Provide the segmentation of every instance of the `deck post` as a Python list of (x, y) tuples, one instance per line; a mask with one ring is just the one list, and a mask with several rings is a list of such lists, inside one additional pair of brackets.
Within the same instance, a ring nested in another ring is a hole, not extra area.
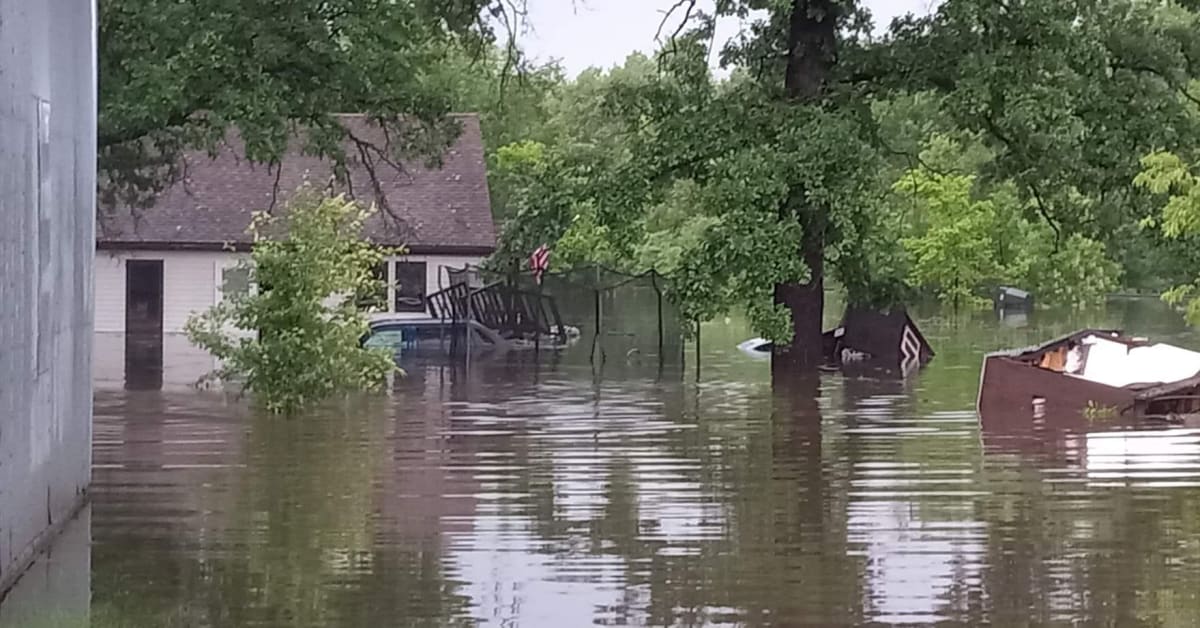
[(473, 319), (473, 294), (469, 284), (467, 287), (467, 295), (465, 307), (466, 313), (464, 324), (465, 348), (465, 365), (469, 371), (472, 350), (472, 342), (473, 328), (470, 326)]
[(541, 277), (536, 278), (535, 293), (535, 300), (536, 306), (532, 308), (535, 320), (533, 321), (534, 333), (535, 357), (535, 362), (540, 361), (540, 344), (542, 316), (542, 286)]

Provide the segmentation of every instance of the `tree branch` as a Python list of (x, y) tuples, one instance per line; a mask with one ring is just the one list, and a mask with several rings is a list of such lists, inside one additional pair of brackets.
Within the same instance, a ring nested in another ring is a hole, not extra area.
[(667, 22), (674, 13), (682, 7), (686, 7), (683, 17), (678, 25), (670, 37), (669, 41), (674, 41), (687, 25), (697, 4), (697, 0), (677, 0), (671, 7), (664, 12), (664, 15), (656, 31), (655, 40), (661, 42), (661, 36)]
[[(376, 167), (375, 157), (386, 165), (401, 173), (407, 172), (403, 166), (394, 160), (383, 150), (370, 141), (360, 138), (347, 128), (344, 133), (354, 143), (363, 167), (367, 172), (378, 205), (394, 222), (401, 229), (407, 229), (407, 222), (392, 208), (384, 191)], [(350, 178), (349, 172), (346, 179)]]
[[(1042, 195), (1037, 185), (1031, 181), (1022, 181), (1029, 189), (1035, 201), (1039, 213), (1055, 233), (1055, 239), (1054, 252), (1058, 252), (1061, 241), (1061, 229), (1055, 222), (1045, 203)], [(1006, 146), (1011, 153), (1020, 154), (1015, 145), (1000, 129), (994, 120), (988, 115), (982, 115), (982, 119), (989, 132)]]
[(268, 214), (272, 213), (277, 203), (278, 196), (279, 192), (282, 169), (280, 160), (277, 160), (268, 166), (268, 173), (272, 167), (275, 171), (275, 175), (272, 188), (271, 201), (267, 211)]
[(879, 133), (877, 127), (872, 124), (870, 128), (870, 132), (873, 139), (887, 152), (892, 155), (905, 158), (909, 163), (910, 170), (915, 168), (918, 165), (928, 171), (941, 176), (949, 176), (950, 172), (935, 167), (927, 162), (921, 157), (920, 152), (912, 153), (892, 147)]
[(160, 125), (155, 124), (144, 127), (139, 126), (106, 131), (101, 128), (97, 134), (97, 150), (101, 151), (106, 148), (129, 143), (142, 139), (157, 131), (182, 127), (193, 120), (194, 112), (176, 112), (170, 116)]
[(1052, 218), (1040, 192), (1036, 184), (1031, 182), (1026, 183), (1035, 199), (1038, 210), (1040, 214), (1054, 232), (1055, 238), (1054, 252), (1057, 253), (1060, 248), (1062, 235), (1059, 227)]
[(1189, 92), (1186, 85), (1181, 86), (1176, 84), (1167, 74), (1153, 67), (1141, 65), (1131, 65), (1118, 62), (1110, 65), (1114, 70), (1121, 69), (1153, 75), (1160, 79), (1171, 89), (1177, 92), (1186, 99), (1199, 106), (1200, 106), (1200, 99)]
[(503, 21), (507, 35), (504, 48), (504, 63), (501, 70), (500, 79), (500, 97), (499, 101), (502, 109), (510, 71), (515, 67), (520, 73), (520, 64), (518, 63), (520, 52), (516, 39), (519, 26), (524, 23), (524, 19), (527, 15), (527, 9), (522, 6), (518, 6), (515, 0), (503, 0), (497, 3), (501, 20)]

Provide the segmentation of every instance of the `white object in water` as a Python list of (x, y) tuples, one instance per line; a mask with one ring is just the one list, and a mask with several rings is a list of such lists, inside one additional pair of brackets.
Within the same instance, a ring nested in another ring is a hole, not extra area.
[(743, 353), (757, 359), (762, 359), (770, 357), (773, 344), (765, 339), (759, 337), (750, 339), (738, 344), (737, 347)]
[(868, 355), (869, 354), (848, 348), (843, 348), (841, 352), (841, 361), (844, 363), (848, 363), (861, 362), (867, 359)]

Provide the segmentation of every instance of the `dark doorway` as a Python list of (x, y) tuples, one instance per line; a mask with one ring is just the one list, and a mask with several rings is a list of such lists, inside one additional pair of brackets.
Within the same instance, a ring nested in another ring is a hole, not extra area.
[(132, 390), (161, 389), (163, 364), (163, 260), (126, 260), (125, 342), (125, 366), (126, 388)]

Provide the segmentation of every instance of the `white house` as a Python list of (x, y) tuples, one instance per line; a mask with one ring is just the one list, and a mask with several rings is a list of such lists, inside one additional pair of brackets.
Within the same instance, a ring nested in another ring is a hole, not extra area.
[[(184, 156), (182, 179), (158, 195), (150, 207), (101, 212), (97, 230), (95, 283), (96, 379), (101, 384), (148, 378), (147, 387), (190, 383), (213, 366), (211, 357), (187, 343), (182, 331), (189, 316), (220, 301), (223, 291), (245, 283), (234, 268), (251, 247), (247, 230), (252, 212), (282, 206), (288, 196), (306, 181), (322, 187), (330, 184), (333, 164), (302, 153), (300, 139), (276, 168), (252, 164), (243, 159), (240, 140), (231, 137), (214, 158), (201, 151)], [(443, 154), (440, 167), (429, 167), (421, 160), (394, 160), (390, 136), (361, 115), (343, 115), (338, 118), (356, 140), (346, 144), (348, 184), (333, 184), (334, 190), (381, 207), (364, 228), (364, 236), (383, 246), (404, 247), (408, 254), (389, 259), (385, 269), (388, 287), (384, 308), (394, 316), (427, 317), (426, 296), (450, 284), (447, 270), (477, 264), (495, 249), (496, 231), (491, 212), (479, 119), (473, 115), (457, 115), (462, 131)]]

